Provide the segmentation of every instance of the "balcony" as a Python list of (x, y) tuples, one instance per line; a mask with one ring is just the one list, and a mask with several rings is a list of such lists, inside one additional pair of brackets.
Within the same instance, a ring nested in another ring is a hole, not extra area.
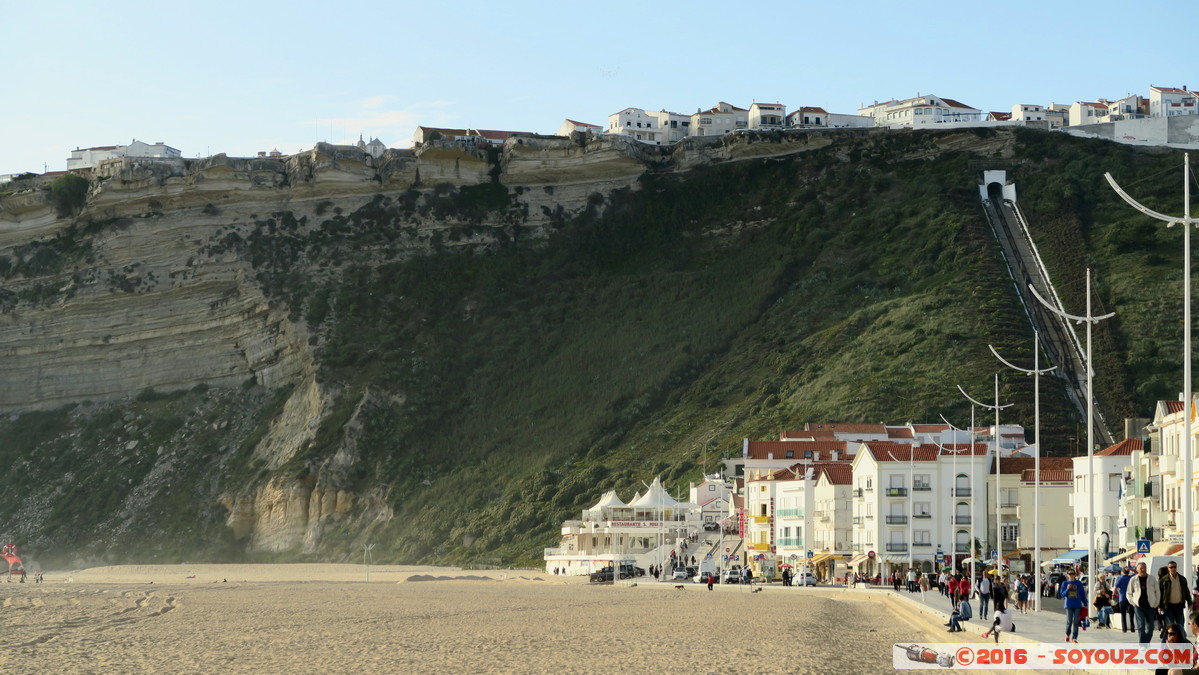
[(752, 516), (751, 519), (753, 523), (760, 524), (770, 524), (772, 519), (771, 516)]
[(913, 542), (913, 548), (931, 548), (932, 546), (931, 542)]
[(865, 489), (864, 487), (866, 493), (873, 493), (874, 489), (872, 485), (868, 485)]
[(931, 491), (932, 489), (931, 485), (919, 483), (913, 484), (913, 491)]
[(780, 509), (776, 511), (776, 516), (781, 517), (796, 517), (803, 518), (803, 509)]
[(907, 488), (899, 487), (892, 487), (886, 489), (886, 497), (906, 497), (908, 493)]
[(963, 488), (959, 487), (954, 489), (954, 497), (968, 497), (972, 496), (972, 488), (968, 487)]
[(931, 519), (932, 515), (929, 513), (918, 513), (913, 515), (913, 518), (918, 519)]
[(860, 516), (855, 516), (852, 520), (852, 524), (855, 525), (862, 525), (864, 521), (864, 518)]
[(885, 551), (891, 553), (906, 553), (908, 550), (908, 545), (905, 543), (886, 543), (885, 546)]
[(1157, 487), (1159, 484), (1152, 482), (1148, 482), (1143, 485), (1143, 497), (1148, 498), (1156, 498), (1160, 497), (1159, 491)]
[(856, 491), (856, 497), (860, 498), (863, 497), (863, 492), (865, 491), (861, 488), (857, 488)]
[(822, 514), (818, 516), (818, 520), (821, 522), (828, 522), (831, 520), (831, 516), (827, 514)]
[(955, 515), (954, 520), (954, 524), (971, 524), (971, 516), (967, 515)]
[(905, 515), (887, 515), (886, 518), (886, 524), (891, 525), (902, 525), (908, 523), (908, 517)]

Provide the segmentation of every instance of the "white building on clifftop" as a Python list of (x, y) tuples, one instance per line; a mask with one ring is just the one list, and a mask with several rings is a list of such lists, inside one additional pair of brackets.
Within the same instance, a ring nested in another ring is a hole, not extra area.
[(159, 159), (181, 159), (181, 152), (161, 142), (149, 144), (133, 139), (131, 143), (126, 145), (100, 146), (82, 149), (76, 148), (67, 160), (67, 170), (92, 168), (105, 160), (125, 157), (134, 158)]

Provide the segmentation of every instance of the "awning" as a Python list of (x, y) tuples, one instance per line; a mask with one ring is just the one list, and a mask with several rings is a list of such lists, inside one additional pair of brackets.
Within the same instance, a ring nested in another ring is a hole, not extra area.
[(1128, 558), (1134, 555), (1137, 553), (1136, 549), (1131, 549), (1110, 558), (1106, 561), (1109, 563), (1119, 562)]
[(1077, 563), (1088, 557), (1088, 551), (1085, 549), (1076, 549), (1067, 552), (1061, 556), (1054, 558), (1051, 562), (1055, 564), (1072, 564)]
[(819, 554), (808, 560), (808, 564), (816, 564), (827, 560), (834, 557), (836, 554), (825, 553), (827, 554)]
[(904, 564), (908, 562), (908, 556), (891, 556), (885, 555), (881, 557), (883, 561), (892, 564)]
[(850, 559), (847, 564), (852, 567), (858, 565), (869, 557), (867, 554), (857, 554)]

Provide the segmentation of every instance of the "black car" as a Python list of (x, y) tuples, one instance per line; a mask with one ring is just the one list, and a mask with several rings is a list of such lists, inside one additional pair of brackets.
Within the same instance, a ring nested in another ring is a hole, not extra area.
[[(611, 583), (613, 580), (613, 570), (612, 566), (605, 566), (599, 570), (590, 574), (589, 579), (589, 583)], [(644, 568), (637, 567), (630, 564), (621, 564), (620, 579), (627, 579), (636, 576), (645, 576), (646, 572)]]

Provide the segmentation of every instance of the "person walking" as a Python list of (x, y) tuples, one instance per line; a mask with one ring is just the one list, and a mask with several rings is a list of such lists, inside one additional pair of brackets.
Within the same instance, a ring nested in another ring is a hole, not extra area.
[(916, 584), (916, 574), (915, 570), (908, 568), (906, 575), (907, 589), (909, 593), (913, 593), (917, 591)]
[(1135, 628), (1134, 612), (1128, 600), (1128, 588), (1132, 577), (1130, 568), (1123, 567), (1120, 575), (1113, 584), (1114, 590), (1113, 598), (1116, 603), (1115, 612), (1120, 615), (1122, 632), (1133, 632)]
[(715, 580), (714, 574), (712, 572), (708, 572), (707, 577), (707, 587), (709, 591), (712, 591)]
[(995, 613), (998, 613), (1008, 608), (1010, 594), (1004, 577), (1000, 576), (993, 581), (991, 594)]
[(944, 596), (948, 597), (948, 585), (949, 577), (948, 572), (942, 571), (938, 577), (938, 591)]
[(1027, 613), (1029, 602), (1029, 583), (1026, 577), (1022, 576), (1018, 578), (1017, 589), (1017, 601), (1016, 605), (1018, 610), (1022, 613)]
[(1171, 561), (1167, 566), (1168, 573), (1161, 582), (1161, 608), (1164, 615), (1166, 626), (1175, 625), (1182, 626), (1184, 622), (1184, 608), (1194, 604), (1192, 596), (1188, 588), (1186, 579), (1177, 573), (1177, 563)]
[(1142, 562), (1137, 565), (1137, 573), (1128, 583), (1128, 599), (1135, 612), (1138, 635), (1138, 641), (1142, 644), (1148, 644), (1152, 639), (1156, 621), (1157, 609), (1161, 603), (1160, 587), (1156, 580), (1150, 578), (1147, 572), (1146, 564)]
[(985, 621), (987, 619), (993, 586), (992, 581), (988, 578), (988, 574), (984, 572), (981, 579), (977, 583), (976, 588), (979, 601), (979, 618)]
[(958, 602), (959, 581), (956, 576), (950, 576), (946, 583), (947, 593), (952, 606), (956, 606)]
[(1081, 582), (1077, 580), (1073, 570), (1068, 570), (1067, 575), (1067, 580), (1060, 585), (1059, 597), (1063, 599), (1067, 618), (1065, 638), (1065, 642), (1077, 642), (1081, 611), (1085, 604), (1086, 591)]

